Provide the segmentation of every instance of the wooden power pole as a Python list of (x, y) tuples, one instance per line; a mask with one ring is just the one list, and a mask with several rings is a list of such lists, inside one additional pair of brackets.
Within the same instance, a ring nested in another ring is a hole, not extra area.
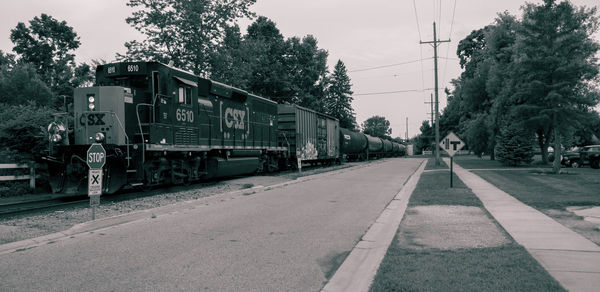
[(434, 76), (435, 84), (434, 88), (435, 100), (435, 143), (434, 148), (436, 160), (434, 165), (438, 166), (440, 165), (439, 140), (440, 140), (439, 133), (439, 109), (438, 86), (438, 71), (437, 52), (438, 44), (445, 42), (450, 42), (450, 40), (437, 40), (436, 27), (435, 21), (433, 24), (433, 41), (423, 42), (422, 40), (419, 44), (433, 44), (434, 52)]

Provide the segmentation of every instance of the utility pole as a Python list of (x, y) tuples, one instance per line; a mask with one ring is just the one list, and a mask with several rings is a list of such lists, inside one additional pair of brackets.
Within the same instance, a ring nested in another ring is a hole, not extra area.
[(434, 114), (433, 103), (434, 105), (433, 98), (433, 92), (430, 96), (430, 104), (431, 110), (430, 108), (431, 118), (431, 125), (433, 128), (434, 124)]
[(408, 144), (408, 117), (406, 117), (406, 131), (405, 140)]
[(436, 25), (433, 21), (433, 41), (423, 42), (422, 40), (419, 44), (433, 44), (434, 52), (434, 76), (435, 84), (434, 88), (435, 100), (435, 143), (434, 147), (436, 160), (434, 165), (438, 166), (440, 165), (439, 142), (440, 137), (439, 136), (439, 109), (438, 86), (438, 77), (437, 52), (438, 44), (445, 42), (450, 42), (450, 40), (438, 40), (436, 32)]

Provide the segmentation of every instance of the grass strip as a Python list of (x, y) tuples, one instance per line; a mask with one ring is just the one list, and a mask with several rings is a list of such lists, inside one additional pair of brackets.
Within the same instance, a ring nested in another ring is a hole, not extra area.
[(546, 272), (523, 248), (515, 244), (492, 248), (449, 250), (429, 250), (419, 251), (404, 249), (393, 244), (384, 258), (370, 291), (565, 291), (562, 287), (553, 279)]
[[(526, 204), (538, 209), (564, 209), (570, 206), (600, 206), (600, 197), (597, 192), (600, 187), (599, 170), (589, 168), (569, 169), (563, 169), (563, 173), (557, 174), (541, 170), (522, 170), (515, 168), (501, 167), (500, 162), (466, 156), (455, 161), (462, 167), (468, 169), (500, 189)], [(508, 170), (480, 170), (487, 169), (506, 169)]]
[[(513, 241), (509, 244), (499, 247), (477, 248), (468, 248), (452, 250), (443, 250), (431, 248), (416, 250), (403, 247), (396, 236), (389, 248), (386, 255), (381, 264), (370, 289), (372, 291), (565, 291), (531, 256), (524, 248)], [(423, 173), (419, 182), (409, 201), (409, 207), (428, 205), (457, 205), (482, 207), (482, 203), (458, 178), (454, 176), (454, 188), (450, 188), (448, 171), (436, 171)], [(432, 165), (434, 169), (441, 169), (430, 163), (435, 159), (430, 159), (426, 168)], [(404, 226), (402, 222), (399, 228), (400, 232)], [(410, 215), (406, 212), (405, 217)]]

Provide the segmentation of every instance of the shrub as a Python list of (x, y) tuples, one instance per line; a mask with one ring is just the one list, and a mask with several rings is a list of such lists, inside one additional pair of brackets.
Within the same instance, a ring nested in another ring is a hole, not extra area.
[(495, 149), (496, 158), (505, 165), (513, 166), (517, 166), (521, 164), (525, 164), (529, 165), (533, 160), (534, 152), (532, 142), (532, 135), (526, 131), (518, 124), (510, 124), (502, 127), (500, 130), (500, 134), (497, 139), (497, 143)]
[(47, 147), (47, 126), (52, 119), (52, 115), (55, 111), (47, 107), (39, 107), (32, 103), (25, 105), (16, 105), (0, 104), (0, 134), (0, 157), (6, 159), (8, 156), (13, 161), (1, 161), (4, 162), (21, 162), (29, 160), (38, 160), (44, 153), (44, 151)]

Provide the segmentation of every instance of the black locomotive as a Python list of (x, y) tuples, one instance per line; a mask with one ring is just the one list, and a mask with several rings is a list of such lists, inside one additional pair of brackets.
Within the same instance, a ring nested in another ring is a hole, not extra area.
[(113, 193), (120, 189), (141, 186), (149, 187), (166, 184), (184, 184), (203, 179), (259, 172), (271, 172), (282, 168), (297, 167), (305, 163), (338, 163), (345, 159), (363, 160), (372, 157), (398, 156), (401, 144), (341, 129), (337, 119), (296, 105), (279, 105), (272, 101), (224, 84), (200, 77), (158, 62), (122, 62), (98, 66), (96, 70), (96, 84), (92, 87), (75, 89), (72, 115), (66, 113), (57, 115), (48, 128), (50, 143), (48, 158), (49, 179), (53, 192), (80, 193), (87, 189), (87, 174), (86, 153), (91, 144), (101, 142), (107, 153), (103, 176), (103, 193)]

